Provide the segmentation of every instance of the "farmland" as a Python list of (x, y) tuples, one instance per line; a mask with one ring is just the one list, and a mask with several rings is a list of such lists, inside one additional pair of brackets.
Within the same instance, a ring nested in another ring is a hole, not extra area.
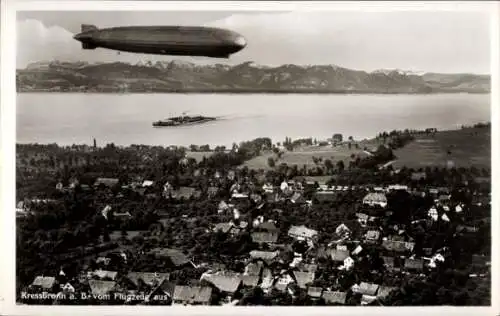
[[(459, 167), (467, 167), (474, 166), (480, 168), (484, 167), (489, 168), (491, 163), (491, 133), (490, 128), (466, 128), (458, 130), (439, 131), (434, 135), (422, 135), (416, 136), (415, 140), (403, 147), (394, 151), (396, 158), (392, 164), (394, 168), (400, 168), (404, 166), (411, 168), (440, 167), (452, 166)], [(384, 143), (380, 140), (372, 139), (360, 141), (353, 141), (350, 149), (347, 142), (336, 146), (303, 146), (296, 148), (292, 151), (286, 151), (279, 157), (271, 151), (264, 151), (258, 156), (245, 162), (243, 166), (253, 169), (261, 169), (268, 170), (272, 169), (268, 163), (269, 158), (274, 158), (276, 166), (284, 163), (290, 166), (296, 165), (301, 168), (305, 165), (309, 169), (318, 165), (314, 162), (314, 158), (319, 158), (323, 162), (328, 159), (335, 165), (341, 159), (346, 167), (350, 161), (358, 157), (364, 158), (370, 155), (364, 151), (365, 148), (371, 151)], [(187, 156), (195, 159), (199, 162), (205, 157), (211, 156), (212, 152), (188, 152)]]
[(333, 147), (327, 146), (323, 147), (313, 146), (300, 147), (292, 151), (285, 152), (278, 160), (277, 155), (271, 152), (266, 153), (247, 161), (244, 165), (251, 169), (270, 169), (267, 159), (272, 158), (276, 160), (276, 165), (284, 163), (290, 166), (296, 165), (303, 168), (304, 164), (307, 168), (312, 168), (316, 166), (314, 162), (314, 157), (322, 160), (323, 162), (328, 159), (334, 164), (341, 160), (343, 161), (346, 166), (348, 165), (350, 160), (352, 160), (351, 156), (363, 158), (369, 155), (363, 151), (361, 146), (356, 150), (354, 146), (350, 149), (345, 145)]
[(484, 167), (489, 168), (491, 164), (491, 132), (490, 128), (467, 128), (467, 129), (444, 131), (439, 132), (432, 136), (419, 137), (406, 146), (393, 152), (397, 158), (393, 165), (394, 168), (399, 168), (405, 166), (409, 168), (444, 167), (450, 162), (450, 166), (461, 167), (469, 167), (474, 166), (480, 168)]

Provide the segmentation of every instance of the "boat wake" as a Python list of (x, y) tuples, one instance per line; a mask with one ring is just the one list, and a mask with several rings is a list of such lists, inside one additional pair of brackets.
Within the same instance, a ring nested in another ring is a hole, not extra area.
[(253, 119), (257, 118), (264, 117), (264, 115), (243, 115), (233, 114), (230, 114), (226, 115), (216, 116), (217, 120), (231, 120), (248, 119)]

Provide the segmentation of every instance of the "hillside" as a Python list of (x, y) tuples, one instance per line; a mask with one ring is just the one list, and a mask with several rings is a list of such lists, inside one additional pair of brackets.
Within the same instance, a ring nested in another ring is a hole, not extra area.
[(404, 147), (393, 152), (397, 158), (393, 165), (394, 168), (400, 168), (403, 166), (415, 168), (456, 166), (457, 167), (464, 167), (491, 168), (491, 128), (467, 128), (458, 130), (440, 131), (433, 136), (427, 136), (419, 137)]
[(383, 70), (368, 72), (348, 69), (332, 65), (320, 65), (304, 66), (288, 64), (277, 67), (268, 67), (256, 65), (250, 62), (232, 66), (220, 64), (212, 65), (199, 65), (192, 63), (176, 61), (140, 64), (114, 63), (91, 64), (80, 62), (73, 63), (55, 61), (34, 63), (23, 69), (18, 69), (16, 79), (18, 92), (58, 91), (69, 92), (112, 92), (135, 93), (164, 92), (222, 92), (317, 93), (452, 93), (456, 92), (479, 93), (488, 93), (490, 89), (490, 75), (458, 74), (414, 73), (397, 70)]
[[(395, 159), (392, 163), (393, 168), (398, 169), (404, 167), (417, 169), (429, 167), (437, 167), (442, 168), (454, 166), (458, 168), (462, 167), (491, 168), (491, 127), (468, 127), (463, 129), (438, 131), (435, 135), (419, 135), (412, 141), (405, 146), (394, 151)], [(253, 169), (261, 169), (268, 170), (273, 169), (268, 164), (269, 157), (275, 159), (276, 165), (284, 163), (290, 166), (296, 165), (300, 168), (304, 166), (308, 168), (314, 168), (319, 165), (314, 161), (314, 157), (324, 160), (328, 159), (335, 163), (342, 160), (345, 166), (356, 157), (364, 158), (368, 156), (363, 148), (373, 151), (384, 142), (380, 139), (374, 139), (359, 141), (354, 141), (353, 144), (358, 144), (358, 148), (354, 147), (348, 148), (348, 142), (335, 147), (327, 146), (303, 146), (292, 151), (287, 151), (278, 159), (273, 152), (266, 152), (245, 162), (244, 166)], [(212, 152), (189, 152), (189, 156), (199, 161), (204, 157), (210, 156)]]

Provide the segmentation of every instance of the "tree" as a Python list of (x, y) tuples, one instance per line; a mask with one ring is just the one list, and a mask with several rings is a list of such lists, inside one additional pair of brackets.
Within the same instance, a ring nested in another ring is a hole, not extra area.
[(339, 160), (336, 164), (337, 166), (337, 170), (338, 168), (339, 172), (342, 172), (344, 169), (345, 168), (343, 160)]
[(275, 160), (271, 157), (269, 157), (268, 160), (268, 166), (272, 168), (276, 167), (275, 166)]
[(326, 159), (324, 162), (324, 164), (328, 171), (332, 169), (333, 169), (334, 166), (333, 165), (332, 161), (330, 159)]
[(334, 143), (338, 142), (342, 142), (343, 140), (343, 135), (339, 133), (335, 134), (334, 134), (332, 138)]

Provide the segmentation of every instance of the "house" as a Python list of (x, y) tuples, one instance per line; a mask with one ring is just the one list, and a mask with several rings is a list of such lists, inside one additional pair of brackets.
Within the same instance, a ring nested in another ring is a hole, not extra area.
[(190, 261), (180, 250), (168, 248), (155, 248), (148, 252), (158, 258), (164, 259), (163, 258), (170, 260), (170, 261), (175, 267), (179, 267), (190, 263)]
[(113, 212), (113, 217), (118, 218), (129, 218), (133, 216), (129, 213), (131, 212), (126, 211), (124, 212)]
[(445, 257), (442, 254), (438, 253), (436, 254), (430, 258), (428, 265), (428, 267), (432, 268), (436, 268), (437, 266), (437, 262), (443, 262), (445, 261)]
[(32, 287), (47, 291), (49, 291), (53, 290), (55, 285), (56, 285), (56, 281), (55, 277), (37, 276), (31, 285)]
[(363, 295), (374, 296), (375, 296), (379, 286), (378, 284), (369, 283), (365, 282), (361, 282), (358, 287), (352, 290)]
[(101, 264), (101, 263), (105, 265), (109, 265), (110, 261), (111, 263), (111, 258), (105, 257), (98, 257), (96, 261), (97, 264)]
[(223, 212), (224, 211), (228, 210), (231, 207), (224, 201), (220, 201), (220, 203), (218, 205), (218, 210)]
[(313, 196), (318, 202), (333, 202), (337, 200), (337, 194), (333, 191), (317, 191), (319, 192), (315, 192)]
[(273, 286), (274, 282), (274, 278), (272, 273), (270, 269), (268, 268), (264, 268), (262, 271), (262, 278), (260, 286), (261, 287), (263, 291), (267, 293)]
[(379, 299), (381, 299), (385, 298), (390, 295), (393, 291), (397, 290), (397, 288), (395, 287), (387, 286), (383, 286), (381, 285), (378, 289), (376, 297)]
[(356, 213), (356, 215), (357, 219), (361, 226), (366, 226), (368, 221), (369, 217), (367, 214), (361, 213)]
[(300, 271), (310, 272), (315, 273), (317, 271), (318, 267), (319, 266), (315, 264), (311, 264), (301, 263), (298, 267)]
[(102, 279), (115, 280), (118, 274), (118, 272), (114, 271), (101, 270), (97, 270), (93, 272), (92, 272), (90, 276), (91, 277), (96, 277), (100, 279)]
[(490, 265), (490, 260), (491, 260), (489, 256), (474, 254), (473, 256), (472, 254), (472, 259), (471, 264), (472, 262), (472, 267), (477, 268), (482, 268), (487, 266)]
[[(121, 239), (123, 237), (124, 237), (130, 240), (137, 236), (144, 236), (142, 235), (146, 232), (144, 231), (131, 231), (130, 229), (128, 232), (127, 230), (125, 236), (122, 232), (122, 231), (115, 230), (110, 233), (110, 239), (113, 241)], [(97, 259), (102, 261), (104, 259)], [(104, 261), (105, 264), (107, 265), (108, 264)]]
[(229, 233), (230, 231), (233, 227), (233, 223), (229, 222), (225, 222), (227, 223), (219, 223), (214, 226), (213, 231), (216, 232)]
[[(151, 291), (148, 296), (149, 298), (149, 302), (154, 302), (156, 301), (161, 304), (170, 304), (173, 298), (174, 293), (176, 285), (172, 282), (168, 281), (164, 281), (158, 286), (154, 287)], [(164, 299), (167, 297), (169, 299)]]
[(444, 204), (450, 202), (451, 197), (452, 196), (443, 194), (439, 196), (437, 200), (439, 203)]
[(445, 214), (442, 214), (441, 219), (442, 220), (446, 222), (450, 222), (450, 218)]
[(154, 185), (154, 182), (150, 180), (144, 180), (143, 184), (142, 182), (142, 187), (150, 187)]
[(61, 191), (63, 190), (64, 186), (62, 182), (58, 182), (56, 185), (56, 190)]
[(207, 194), (210, 199), (215, 198), (219, 192), (219, 188), (218, 187), (210, 186), (207, 190)]
[(275, 280), (274, 284), (274, 288), (278, 290), (283, 292), (286, 291), (289, 285), (295, 282), (295, 281), (292, 276), (288, 273), (284, 273)]
[(97, 178), (97, 179), (94, 184), (94, 187), (101, 187), (103, 186), (108, 188), (112, 188), (118, 185), (119, 181), (119, 179), (113, 178)]
[(89, 280), (89, 286), (92, 294), (98, 297), (104, 297), (110, 294), (110, 292), (114, 291), (116, 288), (116, 282), (114, 281), (94, 280)]
[(269, 263), (275, 260), (279, 254), (279, 251), (272, 251), (274, 252), (266, 251), (253, 250), (251, 251), (250, 252), (250, 256), (252, 260), (261, 260), (267, 263)]
[(378, 192), (371, 192), (373, 193), (368, 193), (363, 199), (363, 204), (370, 205), (368, 206), (373, 206), (377, 205), (383, 208), (387, 206), (387, 199), (385, 195), (385, 194)]
[(259, 275), (241, 275), (240, 277), (242, 281), (242, 285), (245, 287), (250, 287), (252, 288), (258, 286), (260, 278)]
[(290, 196), (290, 201), (295, 204), (305, 204), (306, 202), (305, 198), (304, 198), (300, 192), (295, 192), (292, 196), (291, 198)]
[(274, 191), (274, 186), (271, 184), (267, 183), (263, 185), (262, 188), (263, 189), (265, 193), (273, 193)]
[(333, 304), (340, 304), (344, 305), (346, 302), (347, 293), (346, 292), (334, 291), (324, 291), (322, 294), (323, 300), (324, 298), (325, 303), (330, 305)]
[(381, 256), (384, 262), (384, 266), (388, 271), (392, 271), (399, 270), (395, 265), (395, 261), (394, 257)]
[(293, 272), (294, 276), (298, 286), (302, 289), (306, 289), (309, 284), (313, 282), (314, 282), (315, 277), (315, 273), (314, 272), (294, 271)]
[(335, 230), (337, 236), (344, 238), (348, 238), (351, 232), (351, 230), (343, 223), (338, 226), (337, 225), (336, 232)]
[(197, 189), (189, 187), (181, 187), (176, 190), (171, 189), (167, 191), (165, 191), (166, 196), (170, 195), (173, 199), (181, 200), (179, 199), (189, 200), (193, 198), (197, 198), (200, 197), (201, 193)]
[(349, 257), (349, 251), (343, 250), (334, 249), (330, 249), (329, 252), (330, 256), (333, 261), (340, 262), (344, 262), (345, 259)]
[(430, 208), (428, 212), (428, 216), (432, 218), (432, 220), (437, 221), (439, 217), (439, 214), (436, 208), (436, 206), (435, 208), (434, 206)]
[(363, 294), (361, 298), (361, 305), (368, 305), (374, 302), (377, 298), (376, 296), (368, 295)]
[(77, 178), (73, 177), (69, 179), (69, 188), (71, 189), (75, 189), (79, 184), (79, 180)]
[(256, 276), (260, 276), (261, 273), (264, 265), (262, 265), (264, 264), (260, 261), (256, 262), (250, 262), (245, 268), (244, 274), (242, 275)]
[(231, 195), (231, 200), (237, 202), (242, 201), (246, 201), (249, 197), (249, 195), (245, 193), (241, 193), (235, 192)]
[(275, 231), (273, 232), (254, 232), (251, 234), (252, 240), (253, 242), (261, 244), (274, 244), (277, 242), (279, 233)]
[(424, 266), (423, 261), (422, 259), (418, 259), (406, 258), (404, 262), (404, 268), (409, 271), (419, 272), (422, 271)]
[(429, 247), (426, 247), (422, 248), (424, 255), (428, 256), (432, 255), (432, 253), (433, 249)]
[(320, 287), (309, 287), (308, 290), (307, 295), (312, 299), (320, 299), (322, 295), (323, 289)]
[(283, 181), (280, 185), (280, 189), (281, 191), (286, 193), (287, 192), (292, 192), (292, 190), (289, 186), (287, 181)]
[(207, 287), (193, 286), (195, 287), (187, 286), (175, 286), (173, 297), (173, 305), (209, 305), (212, 295), (212, 287)]
[(392, 191), (409, 191), (408, 186), (404, 185), (401, 185), (398, 184), (394, 185), (389, 185), (387, 188), (387, 189), (389, 192)]
[(165, 280), (169, 280), (171, 274), (167, 273), (161, 273), (141, 272), (129, 272), (127, 275), (127, 279), (136, 286), (134, 287), (139, 288), (143, 285), (145, 285), (151, 288), (161, 285)]
[(461, 225), (457, 225), (456, 230), (457, 233), (475, 233), (479, 231), (479, 229), (477, 226), (473, 225), (471, 226), (467, 225), (463, 225), (459, 224)]
[(368, 243), (369, 242), (373, 243), (378, 241), (380, 237), (380, 231), (376, 230), (368, 230), (365, 235), (365, 239)]
[[(239, 221), (238, 225), (237, 223), (236, 225), (232, 220), (231, 222), (223, 223), (217, 223), (213, 229), (214, 232), (221, 232), (226, 234), (228, 233), (234, 236), (239, 234), (240, 233), (242, 229), (244, 229), (248, 226), (248, 222), (244, 221)], [(235, 210), (236, 215), (240, 213)]]
[(412, 181), (416, 181), (425, 180), (427, 175), (426, 174), (425, 172), (413, 172), (411, 175), (411, 179)]
[(343, 250), (347, 251), (348, 250), (347, 245), (341, 244), (337, 244), (336, 247), (337, 250)]
[(301, 255), (297, 256), (298, 255), (294, 256), (293, 260), (292, 261), (289, 265), (291, 268), (295, 268), (299, 266), (302, 263), (303, 259)]
[(408, 251), (412, 252), (415, 244), (414, 242), (395, 241), (395, 240), (388, 239), (382, 241), (382, 247), (389, 251), (404, 252)]
[(241, 289), (242, 285), (242, 281), (241, 276), (235, 273), (223, 272), (219, 272), (215, 273), (205, 273), (201, 276), (201, 280), (204, 280), (208, 282), (218, 289), (221, 293), (227, 296), (229, 301), (230, 301), (233, 296)]
[(348, 258), (344, 259), (343, 264), (339, 269), (344, 270), (350, 270), (354, 267), (355, 261), (350, 257), (346, 257)]
[(311, 240), (316, 237), (318, 234), (317, 230), (310, 229), (306, 227), (303, 225), (299, 226), (291, 226), (288, 232), (288, 235), (293, 238), (299, 240)]
[(268, 221), (266, 222), (262, 222), (257, 225), (256, 230), (258, 231), (277, 232), (280, 230), (278, 229), (273, 221)]
[[(358, 245), (351, 253), (351, 254), (356, 256), (357, 255), (363, 251), (363, 249), (361, 245)], [(345, 250), (347, 250), (346, 248)]]
[(61, 286), (61, 290), (65, 293), (73, 293), (75, 292), (75, 288), (69, 283), (67, 283)]

